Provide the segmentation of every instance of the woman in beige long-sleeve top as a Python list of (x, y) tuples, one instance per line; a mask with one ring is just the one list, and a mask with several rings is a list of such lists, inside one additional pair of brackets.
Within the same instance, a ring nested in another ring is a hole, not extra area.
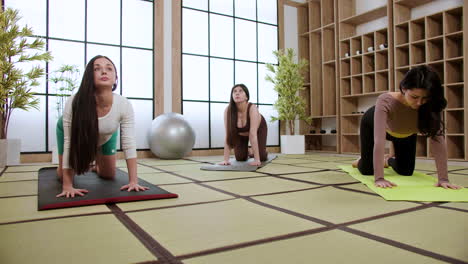
[[(445, 188), (458, 189), (462, 187), (450, 183), (448, 178), (446, 142), (444, 136), (444, 125), (442, 119), (442, 112), (447, 103), (444, 97), (441, 82), (436, 72), (424, 65), (412, 69), (406, 74), (400, 84), (400, 92), (391, 92), (380, 95), (377, 100), (376, 105), (367, 110), (362, 118), (360, 128), (361, 150), (361, 157), (352, 164), (364, 175), (375, 175), (375, 186), (386, 188), (396, 186), (396, 184), (384, 179), (384, 166), (390, 166), (400, 175), (412, 176), (415, 166), (417, 132), (430, 138), (431, 149), (436, 163), (438, 179), (436, 186)], [(394, 148), (394, 157), (384, 157), (385, 140), (391, 141)]]

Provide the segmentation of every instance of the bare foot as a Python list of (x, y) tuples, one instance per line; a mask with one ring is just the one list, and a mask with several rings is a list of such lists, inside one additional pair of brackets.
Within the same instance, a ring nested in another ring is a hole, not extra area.
[(249, 148), (248, 151), (248, 156), (249, 158), (253, 158), (254, 156), (253, 152), (251, 148)]
[(384, 155), (384, 168), (388, 168), (389, 167), (388, 160), (388, 159), (394, 157), (389, 154), (385, 154), (387, 155)]
[(97, 173), (97, 168), (96, 164), (91, 164), (89, 168), (89, 171)]
[(360, 158), (359, 158), (353, 162), (352, 165), (353, 168), (357, 168), (358, 166), (358, 165)]

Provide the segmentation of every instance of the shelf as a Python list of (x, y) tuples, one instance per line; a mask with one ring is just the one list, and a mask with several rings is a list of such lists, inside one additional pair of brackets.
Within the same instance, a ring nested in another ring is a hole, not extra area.
[(419, 136), (418, 134), (417, 138), (416, 147), (416, 156), (419, 157), (427, 157), (428, 151), (428, 147), (427, 138), (423, 136)]
[(444, 65), (443, 61), (438, 61), (434, 62), (431, 62), (427, 64), (429, 66), (436, 72), (441, 80), (441, 83), (445, 83)]
[(463, 35), (461, 32), (457, 32), (457, 33), (449, 35), (446, 35), (445, 42), (446, 51), (445, 58), (447, 59), (461, 57), (463, 56), (463, 43), (464, 43), (463, 39)]
[(344, 135), (342, 136), (342, 140), (341, 151), (344, 153), (351, 153), (355, 154), (359, 153), (359, 136), (356, 132), (356, 134), (350, 134)]
[(379, 18), (384, 17), (387, 15), (387, 5), (380, 7), (368, 11), (361, 14), (355, 15), (344, 19), (339, 22), (349, 24), (353, 25), (357, 25), (365, 23)]
[(337, 151), (337, 146), (329, 146), (325, 145), (324, 138), (325, 137), (319, 136), (314, 136), (306, 135), (305, 138), (305, 149), (306, 151), (323, 152), (332, 152), (336, 153)]
[(419, 42), (416, 44), (411, 44), (410, 55), (411, 53), (410, 60), (410, 64), (414, 65), (417, 64), (421, 64), (426, 62), (426, 56), (425, 58), (426, 51), (425, 47), (424, 42)]
[(361, 56), (361, 55), (357, 53), (360, 52), (362, 54), (362, 45), (361, 38), (362, 37), (358, 36), (351, 39), (351, 46), (350, 53), (351, 57), (356, 56)]
[[(341, 59), (349, 59), (350, 51), (350, 39), (342, 41), (340, 41), (340, 49), (341, 55), (340, 53)], [(348, 53), (348, 57), (345, 56), (346, 53)]]
[(405, 75), (409, 70), (409, 67), (404, 67), (406, 68), (400, 68), (395, 70), (395, 91), (399, 91), (399, 85), (400, 83), (403, 79)]
[(426, 17), (426, 30), (427, 28), (426, 34), (426, 38), (429, 38), (441, 35), (443, 34), (443, 14), (441, 13), (437, 13)]
[(357, 134), (359, 131), (359, 125), (362, 114), (358, 115), (355, 114), (353, 115), (344, 116), (341, 120), (341, 127), (342, 135)]
[(318, 2), (308, 1), (308, 24), (310, 29), (313, 30), (321, 27), (320, 14), (321, 13), (320, 8), (320, 2)]
[(333, 47), (335, 44), (335, 33), (333, 29), (326, 29), (322, 31), (322, 35), (323, 47), (324, 47), (322, 55), (323, 55), (323, 60), (326, 61), (334, 60), (335, 58), (335, 50), (333, 49), (327, 48), (329, 47)]
[(409, 42), (409, 29), (408, 22), (406, 22), (395, 26), (395, 46), (402, 45), (400, 44), (405, 44)]
[(356, 114), (342, 114), (341, 116), (346, 118), (347, 117), (362, 117), (363, 115), (363, 113), (360, 113)]
[(351, 73), (352, 75), (361, 74), (362, 72), (362, 57), (353, 57), (351, 60)]
[(343, 136), (359, 136), (359, 133), (342, 133)]
[(328, 64), (323, 67), (323, 115), (326, 116), (336, 115), (337, 110), (336, 103), (337, 94), (336, 87), (336, 72), (335, 65)]
[(342, 79), (340, 80), (341, 94), (344, 95), (350, 95), (351, 93), (351, 86), (350, 79)]
[[(325, 149), (323, 150), (307, 150), (306, 148), (306, 153), (333, 153), (337, 153), (336, 147), (330, 147), (330, 150)], [(324, 148), (328, 146), (323, 146)]]
[(378, 92), (385, 92), (389, 90), (389, 75), (388, 71), (382, 71), (376, 73), (376, 84), (375, 84), (377, 93)]
[(375, 58), (374, 53), (370, 53), (372, 54), (367, 54), (363, 56), (363, 60), (362, 64), (363, 68), (363, 71), (366, 75), (366, 73), (373, 72), (375, 71), (375, 67), (374, 62), (375, 61), (374, 56)]
[(428, 62), (436, 61), (441, 60), (444, 58), (444, 51), (443, 42), (443, 38), (436, 38), (427, 41), (427, 46)]
[(447, 148), (448, 156), (449, 159), (463, 159), (465, 150), (464, 136), (463, 135), (461, 136), (447, 136), (446, 139)]
[(362, 76), (356, 76), (351, 78), (351, 89), (352, 95), (358, 94), (362, 94), (363, 90), (362, 80)]
[(335, 25), (335, 23), (333, 22), (327, 25), (325, 25), (321, 28), (324, 29), (334, 29)]
[(463, 111), (464, 111), (464, 108), (462, 107), (448, 107), (444, 110), (447, 112)]
[(384, 70), (389, 68), (388, 55), (387, 53), (376, 53), (375, 60), (375, 70), (377, 71)]
[(363, 97), (378, 96), (384, 93), (389, 92), (387, 91), (376, 91), (378, 92), (360, 94), (356, 94), (345, 96), (341, 96), (341, 98), (346, 99), (353, 99), (361, 97)]
[(376, 55), (378, 53), (388, 53), (388, 48), (383, 48), (385, 49), (379, 49), (375, 51)]
[(462, 110), (448, 111), (446, 111), (446, 124), (447, 134), (463, 134), (464, 128), (464, 113), (463, 108)]
[(351, 60), (347, 60), (345, 61), (341, 61), (340, 63), (341, 69), (340, 67), (341, 71), (342, 76), (349, 76), (351, 72), (350, 61)]
[(454, 83), (464, 82), (464, 77), (463, 60), (461, 59), (458, 59), (454, 60), (446, 61), (445, 65), (446, 69), (446, 75), (447, 73), (446, 80), (447, 84)]
[(395, 4), (401, 5), (412, 8), (428, 3), (434, 0), (397, 0), (399, 1), (395, 1)]
[(304, 136), (337, 136), (336, 132), (335, 134), (329, 133), (328, 132), (323, 134), (318, 133), (312, 134), (304, 134)]
[(463, 29), (463, 11), (462, 7), (457, 7), (459, 8), (453, 8), (455, 9), (445, 11), (445, 30), (446, 34), (449, 34), (455, 32), (462, 31)]
[(421, 19), (412, 20), (410, 23), (410, 28), (409, 26), (410, 32), (410, 41), (416, 41), (423, 40), (425, 37), (425, 19), (423, 18), (419, 18)]
[(320, 116), (313, 116), (310, 118), (315, 119), (319, 119), (332, 118), (336, 118), (336, 115), (324, 115)]
[(336, 2), (332, 0), (330, 1), (321, 1), (322, 7), (321, 5), (322, 25), (328, 25), (334, 22), (334, 13), (335, 9), (334, 2)]
[(448, 87), (463, 86), (464, 86), (464, 82), (459, 82), (457, 83), (453, 83), (447, 84), (444, 86)]
[(375, 49), (374, 37), (374, 33), (372, 32), (362, 36), (362, 44), (363, 54), (370, 53), (372, 53)]
[(369, 74), (364, 76), (364, 84), (363, 89), (364, 93), (371, 93), (375, 92), (375, 75), (373, 74)]
[(410, 66), (409, 65), (403, 66), (402, 66), (394, 68), (397, 70), (406, 70), (406, 71), (410, 69)]
[(402, 46), (404, 47), (400, 47), (396, 48), (395, 53), (395, 66), (398, 67), (405, 66), (409, 65), (409, 47), (407, 46)]

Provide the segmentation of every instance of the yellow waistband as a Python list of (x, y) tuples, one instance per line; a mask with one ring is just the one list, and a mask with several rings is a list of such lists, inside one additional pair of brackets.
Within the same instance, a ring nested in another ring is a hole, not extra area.
[(403, 134), (397, 133), (389, 130), (385, 131), (392, 136), (396, 138), (405, 138), (410, 136), (414, 134), (414, 133), (407, 134)]

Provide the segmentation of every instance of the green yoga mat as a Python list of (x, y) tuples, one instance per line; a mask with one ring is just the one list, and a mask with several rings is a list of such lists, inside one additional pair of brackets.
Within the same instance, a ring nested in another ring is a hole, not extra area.
[(374, 176), (365, 176), (361, 174), (357, 168), (354, 168), (350, 165), (340, 165), (339, 168), (348, 173), (354, 178), (364, 184), (373, 191), (381, 196), (386, 200), (420, 201), (425, 202), (468, 202), (468, 188), (464, 188), (457, 190), (446, 189), (434, 186), (438, 179), (423, 173), (415, 171), (412, 176), (402, 176), (397, 174), (393, 169), (389, 168), (384, 169), (384, 177), (388, 180), (398, 185), (398, 186), (391, 188), (379, 188), (374, 185)]

